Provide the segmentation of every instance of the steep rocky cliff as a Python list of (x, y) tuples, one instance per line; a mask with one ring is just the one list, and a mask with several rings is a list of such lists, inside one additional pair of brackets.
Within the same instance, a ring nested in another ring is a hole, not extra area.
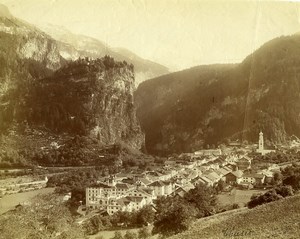
[(266, 140), (272, 143), (281, 143), (286, 141), (290, 135), (300, 136), (300, 66), (300, 35), (294, 35), (275, 39), (267, 43), (251, 55), (246, 58), (241, 64), (201, 66), (149, 80), (141, 84), (136, 91), (135, 97), (137, 108), (137, 114), (146, 135), (146, 147), (150, 152), (161, 153), (191, 151), (204, 147), (216, 145), (229, 139), (236, 139), (256, 142), (259, 131), (263, 129)]
[(24, 115), (25, 115), (29, 125), (39, 126), (43, 126), (57, 133), (68, 133), (72, 135), (86, 135), (98, 139), (101, 144), (113, 144), (123, 142), (136, 149), (140, 149), (144, 142), (144, 138), (136, 118), (135, 109), (133, 100), (134, 82), (134, 76), (133, 65), (130, 65), (125, 62), (115, 62), (113, 58), (107, 56), (96, 60), (82, 59), (69, 63), (65, 66), (54, 73), (51, 77), (40, 80), (35, 83), (32, 88), (31, 93), (26, 100)]
[(18, 19), (13, 17), (5, 6), (0, 5), (0, 89), (0, 130), (3, 131), (17, 118), (17, 108), (22, 107), (22, 103), (29, 90), (31, 83), (37, 79), (45, 77), (65, 64), (65, 60), (60, 55), (55, 41), (50, 37), (33, 26)]
[[(36, 158), (33, 152), (41, 152), (38, 161), (43, 164), (44, 154), (49, 153), (48, 149), (52, 149), (52, 145), (72, 145), (73, 139), (81, 146), (71, 150), (66, 161), (72, 166), (72, 160), (77, 157), (77, 164), (81, 165), (83, 159), (90, 155), (98, 158), (100, 148), (106, 145), (121, 143), (135, 149), (140, 149), (144, 142), (144, 136), (135, 117), (135, 108), (133, 104), (133, 93), (135, 85), (135, 75), (133, 65), (122, 62), (115, 62), (113, 58), (109, 57), (94, 60), (84, 59), (79, 59), (73, 62), (65, 59), (61, 53), (60, 43), (35, 27), (12, 16), (6, 7), (0, 4), (0, 149), (0, 166), (25, 165)], [(76, 157), (71, 156), (77, 149)], [(60, 165), (66, 164), (62, 158)], [(80, 140), (86, 143), (80, 145)], [(79, 141), (77, 137), (82, 137)], [(53, 153), (57, 156), (57, 152)]]

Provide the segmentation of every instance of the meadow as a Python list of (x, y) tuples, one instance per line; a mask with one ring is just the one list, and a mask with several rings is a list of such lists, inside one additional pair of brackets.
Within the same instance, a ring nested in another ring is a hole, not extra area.
[(267, 191), (268, 190), (244, 190), (234, 189), (230, 192), (228, 192), (217, 195), (218, 201), (220, 205), (220, 206), (224, 206), (228, 205), (237, 204), (241, 207), (246, 205), (250, 200), (251, 196), (254, 194), (263, 193)]
[(243, 208), (226, 212), (198, 220), (193, 225), (189, 230), (174, 236), (170, 239), (201, 239), (238, 238), (245, 238), (250, 239), (265, 238), (263, 239), (272, 238), (286, 238), (284, 239), (300, 238), (300, 195), (289, 197), (284, 199), (260, 206), (253, 209)]

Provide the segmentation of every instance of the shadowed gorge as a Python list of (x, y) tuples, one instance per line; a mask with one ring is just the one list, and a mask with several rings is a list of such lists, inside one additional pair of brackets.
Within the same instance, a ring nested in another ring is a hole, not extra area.
[(232, 65), (217, 65), (199, 66), (146, 81), (139, 86), (135, 94), (137, 109), (137, 114), (146, 135), (146, 146), (149, 151), (157, 153), (188, 152), (212, 145), (216, 145), (228, 139), (248, 140), (252, 142), (256, 141), (259, 130), (263, 130), (274, 143), (284, 142), (290, 134), (300, 135), (300, 126), (299, 115), (300, 109), (299, 86), (300, 38), (299, 34), (275, 39), (265, 44), (241, 63)]

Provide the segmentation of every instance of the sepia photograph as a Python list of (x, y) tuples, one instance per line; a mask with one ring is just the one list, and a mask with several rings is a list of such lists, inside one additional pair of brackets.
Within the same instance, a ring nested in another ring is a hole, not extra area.
[(293, 239), (300, 238), (300, 1), (276, 0), (0, 0), (0, 239), (265, 239), (270, 238)]

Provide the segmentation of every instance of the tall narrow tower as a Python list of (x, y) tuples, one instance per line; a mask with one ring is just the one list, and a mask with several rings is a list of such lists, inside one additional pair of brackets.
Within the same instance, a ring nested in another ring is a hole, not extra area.
[(263, 152), (264, 148), (264, 143), (263, 134), (261, 131), (259, 134), (259, 144), (258, 148), (259, 146), (258, 150), (261, 152)]

